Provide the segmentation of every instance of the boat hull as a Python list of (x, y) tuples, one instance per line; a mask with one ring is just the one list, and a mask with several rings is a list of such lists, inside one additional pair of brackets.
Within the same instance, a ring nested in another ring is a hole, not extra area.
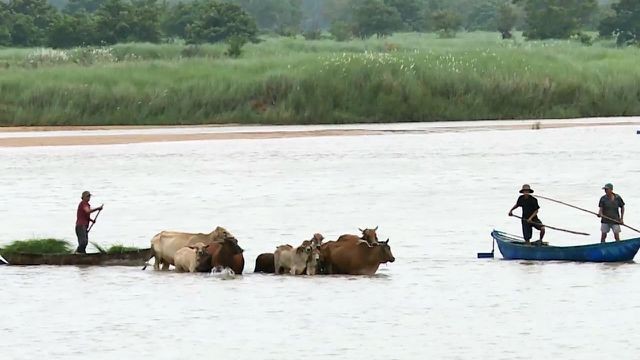
[(522, 240), (502, 232), (494, 230), (492, 235), (504, 259), (513, 260), (560, 261), (595, 262), (627, 262), (632, 261), (640, 248), (640, 238), (619, 241), (586, 245), (561, 247), (557, 246), (538, 246), (526, 245)]
[(151, 257), (151, 249), (142, 249), (138, 250), (114, 254), (99, 253), (81, 254), (52, 254), (48, 255), (32, 254), (3, 254), (9, 265), (20, 265), (24, 266), (41, 265), (59, 265), (94, 266), (143, 266)]

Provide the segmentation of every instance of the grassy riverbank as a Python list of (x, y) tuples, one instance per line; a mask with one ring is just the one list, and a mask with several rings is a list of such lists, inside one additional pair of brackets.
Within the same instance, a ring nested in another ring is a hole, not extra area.
[(589, 47), (570, 41), (527, 42), (500, 41), (497, 34), (469, 33), (454, 39), (438, 39), (432, 34), (399, 34), (387, 39), (338, 43), (330, 40), (308, 41), (301, 39), (271, 38), (259, 44), (248, 44), (241, 59), (224, 58), (224, 45), (210, 45), (195, 49), (179, 44), (127, 44), (99, 50), (81, 49), (35, 53), (33, 49), (0, 49), (0, 125), (154, 125), (214, 123), (289, 124), (539, 118), (640, 115), (640, 69), (637, 65), (640, 48), (617, 49), (605, 42)]

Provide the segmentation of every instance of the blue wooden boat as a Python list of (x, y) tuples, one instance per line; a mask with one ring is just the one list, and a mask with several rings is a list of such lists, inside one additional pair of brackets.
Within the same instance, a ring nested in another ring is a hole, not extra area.
[(499, 250), (505, 259), (512, 260), (534, 260), (543, 261), (547, 260), (568, 261), (591, 262), (625, 262), (632, 261), (640, 248), (640, 238), (636, 238), (615, 242), (610, 242), (576, 246), (556, 246), (527, 244), (520, 238), (495, 230), (491, 234), (498, 246)]

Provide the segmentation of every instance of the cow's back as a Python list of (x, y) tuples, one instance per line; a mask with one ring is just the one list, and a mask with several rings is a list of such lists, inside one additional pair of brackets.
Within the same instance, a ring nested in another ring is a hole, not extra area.
[(341, 242), (358, 241), (362, 241), (362, 240), (359, 236), (350, 234), (343, 234), (345, 235), (341, 235), (337, 240), (337, 242)]
[(360, 246), (362, 240), (356, 237), (357, 238), (344, 239), (328, 245), (321, 253), (323, 260), (329, 263), (333, 274), (351, 274), (357, 271), (362, 259), (362, 253)]
[(254, 272), (271, 273), (275, 273), (274, 254), (272, 253), (263, 253), (256, 258), (256, 262)]
[(163, 231), (152, 238), (151, 244), (157, 261), (160, 260), (169, 264), (175, 265), (174, 257), (178, 251), (185, 246), (194, 245), (199, 242), (202, 242), (198, 234), (194, 234), (168, 231)]

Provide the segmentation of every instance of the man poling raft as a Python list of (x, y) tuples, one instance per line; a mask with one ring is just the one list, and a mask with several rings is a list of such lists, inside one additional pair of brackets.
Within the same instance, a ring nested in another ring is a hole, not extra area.
[[(81, 196), (81, 201), (78, 205), (77, 210), (77, 216), (75, 230), (78, 241), (78, 246), (75, 253), (86, 254), (86, 248), (88, 244), (88, 233), (95, 222), (100, 212), (103, 208), (103, 205), (92, 209), (89, 203), (92, 194), (88, 191), (84, 191)], [(90, 219), (90, 214), (97, 211), (98, 211), (94, 219)]]

